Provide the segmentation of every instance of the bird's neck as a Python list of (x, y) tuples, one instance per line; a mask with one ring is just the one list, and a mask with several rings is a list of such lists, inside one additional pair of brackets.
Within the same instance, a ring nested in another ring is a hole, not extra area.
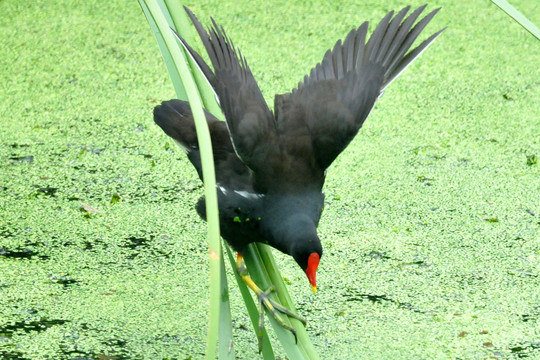
[(264, 200), (271, 202), (267, 208), (266, 218), (264, 231), (269, 242), (272, 246), (285, 253), (290, 254), (295, 244), (303, 239), (313, 239), (317, 238), (317, 227), (321, 214), (323, 203), (323, 194), (319, 192), (314, 194), (299, 194), (275, 197), (275, 199), (267, 198)]

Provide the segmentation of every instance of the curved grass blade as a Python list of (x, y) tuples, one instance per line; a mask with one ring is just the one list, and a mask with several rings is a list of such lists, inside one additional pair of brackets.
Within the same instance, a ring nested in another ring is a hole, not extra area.
[(219, 329), (218, 352), (218, 358), (221, 360), (234, 360), (235, 358), (234, 346), (232, 330), (232, 321), (231, 317), (229, 296), (224, 259), (222, 255), (220, 259), (221, 274), (220, 272), (221, 280), (221, 292)]
[[(169, 18), (168, 17), (169, 26), (174, 29), (189, 43), (194, 44), (193, 27), (181, 3), (177, 0), (160, 0)], [(220, 108), (216, 101), (214, 92), (207, 80), (199, 69), (195, 62), (182, 47), (182, 50), (186, 56), (188, 64), (202, 99), (204, 108), (223, 121), (224, 118)]]
[(528, 31), (540, 41), (540, 29), (526, 17), (509, 3), (505, 0), (492, 0), (493, 4), (494, 3), (511, 17), (518, 23)]
[[(163, 12), (163, 3), (159, 4), (158, 0), (138, 0), (150, 23), (154, 23), (157, 30), (155, 38), (161, 38), (167, 49), (174, 64), (174, 70), (178, 73), (194, 117), (202, 164), (206, 203), (208, 231), (210, 286), (210, 298), (209, 321), (206, 354), (207, 359), (215, 359), (219, 334), (221, 288), (221, 261), (222, 253), (220, 240), (215, 173), (212, 148), (209, 131), (203, 111), (201, 99), (197, 87), (187, 63), (183, 50), (174, 36)], [(180, 88), (177, 83), (175, 89)]]
[(178, 98), (182, 100), (187, 101), (188, 98), (183, 85), (180, 78), (180, 75), (175, 65), (170, 51), (161, 35), (160, 31), (154, 18), (147, 5), (145, 0), (139, 0), (139, 3), (148, 21), (152, 31), (154, 34), (156, 39), (172, 82), (176, 93)]
[[(259, 316), (259, 312), (257, 306), (252, 298), (251, 291), (240, 277), (235, 269), (236, 267), (236, 262), (232, 253), (228, 245), (224, 245), (227, 254), (240, 291), (243, 298), (254, 329), (257, 329), (258, 322)], [(263, 329), (262, 352), (263, 359), (268, 360), (275, 360), (275, 356), (266, 329)]]

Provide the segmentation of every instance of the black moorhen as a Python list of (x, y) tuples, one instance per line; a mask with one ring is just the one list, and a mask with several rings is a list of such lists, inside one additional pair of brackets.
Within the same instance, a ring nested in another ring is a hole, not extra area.
[[(276, 303), (250, 279), (241, 254), (244, 248), (252, 242), (262, 242), (292, 256), (306, 274), (314, 292), (316, 291), (316, 273), (323, 250), (316, 230), (323, 207), (323, 187), (326, 169), (354, 138), (382, 92), (444, 29), (433, 34), (415, 48), (409, 51), (414, 41), (439, 10), (435, 10), (413, 25), (427, 5), (423, 5), (404, 18), (411, 7), (406, 7), (396, 14), (392, 11), (383, 18), (366, 43), (368, 22), (364, 22), (359, 28), (351, 30), (343, 42), (339, 41), (290, 93), (275, 96), (274, 113), (269, 109), (245, 59), (235, 48), (223, 29), (211, 18), (213, 26), (207, 32), (192, 12), (185, 8), (205, 47), (213, 66), (213, 72), (200, 55), (176, 34), (208, 80), (215, 92), (227, 122), (221, 122), (210, 113), (205, 112), (211, 136), (215, 162), (221, 235), (238, 253), (237, 268), (241, 276), (278, 321), (296, 335), (293, 329), (285, 325), (277, 311), (292, 315), (305, 322), (302, 318)], [(188, 102), (170, 99), (154, 109), (154, 120), (165, 132), (182, 146), (202, 179), (201, 161), (193, 118)], [(205, 218), (205, 199), (201, 198), (196, 207), (200, 216)]]

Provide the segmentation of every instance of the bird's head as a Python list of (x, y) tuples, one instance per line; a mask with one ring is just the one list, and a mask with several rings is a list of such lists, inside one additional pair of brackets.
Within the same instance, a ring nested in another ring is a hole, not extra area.
[(316, 293), (316, 273), (322, 253), (322, 247), (321, 242), (317, 234), (317, 229), (316, 224), (312, 217), (300, 211), (291, 213), (294, 208), (287, 202), (287, 206), (283, 207), (283, 212), (279, 213), (280, 217), (276, 217), (276, 222), (271, 228), (273, 235), (273, 241), (269, 243), (279, 250), (287, 254), (291, 255), (306, 274), (314, 293)]

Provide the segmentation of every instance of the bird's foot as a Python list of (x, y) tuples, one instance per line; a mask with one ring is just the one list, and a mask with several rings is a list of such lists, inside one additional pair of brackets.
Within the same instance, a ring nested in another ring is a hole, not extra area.
[(259, 318), (257, 330), (257, 334), (259, 350), (259, 354), (262, 350), (262, 342), (264, 326), (264, 308), (269, 312), (279, 325), (288, 330), (292, 333), (295, 339), (297, 343), (297, 334), (295, 329), (285, 322), (281, 314), (284, 314), (300, 321), (305, 326), (307, 323), (304, 318), (278, 303), (270, 298), (270, 293), (277, 291), (272, 287), (271, 287), (265, 291), (259, 288), (254, 282), (249, 275), (242, 256), (238, 253), (237, 262), (237, 271), (247, 286), (253, 290), (257, 297), (259, 302)]
[(307, 321), (301, 316), (284, 307), (269, 297), (270, 293), (276, 290), (272, 287), (264, 291), (259, 289), (260, 293), (256, 293), (260, 304), (258, 330), (257, 334), (259, 343), (259, 353), (262, 349), (262, 338), (264, 326), (264, 307), (269, 312), (279, 325), (288, 330), (292, 333), (295, 339), (295, 344), (297, 341), (297, 334), (295, 329), (286, 323), (280, 313), (285, 314), (298, 320), (306, 327)]

